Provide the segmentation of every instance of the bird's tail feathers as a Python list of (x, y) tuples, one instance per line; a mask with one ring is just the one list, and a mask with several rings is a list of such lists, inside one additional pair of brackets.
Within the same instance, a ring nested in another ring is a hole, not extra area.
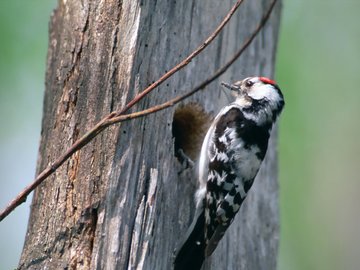
[(216, 229), (212, 236), (209, 240), (207, 245), (205, 249), (205, 256), (207, 257), (211, 255), (213, 253), (217, 246), (219, 242), (223, 237), (225, 233), (225, 232), (229, 226), (229, 224), (224, 225), (220, 224), (219, 224)]
[(194, 220), (189, 229), (187, 233), (184, 241), (181, 245), (179, 250), (177, 251), (174, 262), (174, 270), (199, 270), (201, 267), (205, 258), (205, 241), (204, 237), (205, 233), (205, 220), (204, 211), (198, 208), (195, 214)]

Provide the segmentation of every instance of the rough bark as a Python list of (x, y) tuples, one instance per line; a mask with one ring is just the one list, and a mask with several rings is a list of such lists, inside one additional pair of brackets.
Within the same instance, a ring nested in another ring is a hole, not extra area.
[[(196, 187), (196, 171), (189, 169), (178, 175), (181, 166), (174, 155), (174, 139), (172, 133), (172, 124), (175, 107), (156, 114), (108, 128), (88, 145), (74, 155), (35, 191), (25, 244), (19, 265), (21, 269), (170, 269), (173, 253), (191, 221), (194, 207), (193, 194)], [(137, 93), (196, 48), (217, 25), (230, 8), (234, 1), (202, 1), (82, 0), (61, 0), (51, 19), (43, 118), (37, 173), (43, 169), (104, 115), (121, 107)], [(230, 229), (212, 257), (205, 262), (205, 269), (276, 269), (276, 262), (279, 230), (276, 139), (275, 133), (271, 141), (267, 156), (255, 185)], [(134, 107), (138, 110), (160, 103), (191, 88), (207, 77), (231, 56), (254, 28), (269, 5), (269, 0), (246, 1), (225, 30), (203, 54)], [(278, 4), (268, 24), (242, 57), (221, 80), (231, 81), (258, 74), (272, 77), (273, 73), (280, 12)], [(219, 83), (214, 83), (209, 89), (190, 98), (187, 102), (196, 102), (213, 116), (229, 99), (219, 88)]]

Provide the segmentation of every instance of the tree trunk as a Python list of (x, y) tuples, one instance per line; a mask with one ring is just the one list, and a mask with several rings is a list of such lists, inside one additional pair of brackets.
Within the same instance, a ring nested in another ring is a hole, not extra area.
[[(182, 167), (175, 155), (174, 142), (178, 134), (172, 130), (175, 108), (108, 128), (80, 151), (75, 154), (35, 191), (25, 243), (18, 269), (171, 269), (174, 250), (179, 244), (191, 221), (195, 206), (193, 196), (197, 184), (196, 169), (187, 169), (179, 174)], [(43, 119), (37, 173), (44, 169), (105, 115), (124, 106), (135, 95), (181, 60), (205, 40), (227, 13), (235, 1), (203, 1), (83, 0), (62, 0), (51, 18)], [(215, 252), (205, 263), (205, 269), (275, 269), (279, 231), (276, 138), (273, 134), (265, 161), (253, 188), (236, 218)], [(165, 101), (190, 89), (206, 78), (231, 56), (253, 30), (269, 5), (270, 0), (245, 1), (220, 36), (196, 59), (135, 106), (133, 110), (140, 110)], [(254, 75), (273, 76), (274, 63), (281, 5), (277, 5), (268, 24), (245, 53), (221, 79), (230, 82)], [(196, 103), (202, 108), (211, 116), (229, 101), (217, 82), (184, 102)], [(200, 147), (191, 141), (185, 152), (191, 156)], [(182, 136), (191, 136), (183, 132)]]

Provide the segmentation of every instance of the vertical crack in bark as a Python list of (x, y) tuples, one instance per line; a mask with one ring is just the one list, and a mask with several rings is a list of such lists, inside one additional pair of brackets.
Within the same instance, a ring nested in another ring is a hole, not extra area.
[(69, 84), (72, 85), (71, 82), (79, 79), (79, 72), (80, 62), (84, 47), (84, 41), (89, 25), (90, 5), (86, 11), (86, 16), (85, 20), (79, 30), (74, 29), (74, 33), (79, 32), (77, 36), (75, 33), (75, 37), (78, 36), (78, 41), (75, 41), (74, 48), (71, 48), (71, 52), (72, 56), (70, 69), (67, 71), (66, 76), (63, 81), (63, 95), (68, 95), (67, 91), (75, 91), (72, 93), (73, 97), (70, 101), (72, 101), (73, 109), (76, 105), (77, 96), (78, 92), (78, 88), (74, 89), (67, 89)]
[(70, 260), (69, 269), (90, 269), (91, 262), (93, 251), (95, 235), (97, 225), (98, 217), (98, 210), (99, 204), (98, 202), (83, 210), (79, 219), (76, 225), (71, 229), (70, 234), (70, 238), (68, 242), (69, 249), (72, 249), (70, 253)]
[(132, 231), (132, 235), (129, 260), (128, 269), (143, 269), (146, 256), (149, 246), (153, 230), (155, 219), (154, 220), (155, 210), (155, 206), (158, 177), (158, 170), (154, 168), (150, 168), (150, 177), (148, 181), (148, 186), (143, 195), (140, 203), (136, 211), (135, 224)]
[[(138, 195), (140, 196), (135, 198), (135, 203), (137, 203), (135, 215), (135, 219), (130, 221), (132, 222), (129, 225), (129, 232), (133, 232), (130, 235), (128, 245), (126, 249), (127, 255), (125, 266), (129, 269), (131, 266), (131, 259), (133, 255), (132, 252), (132, 247), (134, 242), (133, 238), (137, 236), (133, 233), (137, 231), (137, 224), (142, 216), (143, 215), (139, 215), (139, 212), (144, 212), (140, 210), (138, 210), (144, 208), (140, 206), (142, 206), (142, 202), (144, 198), (143, 189), (144, 191), (144, 185), (146, 181), (146, 171), (145, 173), (146, 167), (143, 160), (143, 162), (139, 175), (134, 178), (139, 180), (135, 183), (135, 189), (134, 189)], [(141, 150), (143, 145), (143, 141), (142, 139), (141, 146)], [(136, 202), (141, 201), (138, 203)]]
[[(114, 110), (114, 103), (115, 105), (114, 98), (114, 91), (116, 91), (116, 87), (115, 77), (117, 69), (117, 67), (116, 62), (114, 65), (115, 60), (114, 58), (115, 52), (117, 47), (119, 26), (117, 25), (114, 32), (113, 37), (112, 48), (110, 58), (110, 64), (108, 69), (107, 72), (109, 74), (107, 77), (108, 86), (107, 88), (109, 92), (110, 96), (110, 103), (109, 101), (110, 106), (109, 110), (110, 112)], [(118, 25), (120, 19), (120, 15), (118, 15), (117, 18), (117, 23)]]
[(76, 152), (69, 160), (68, 164), (69, 164), (67, 171), (68, 180), (66, 191), (66, 206), (64, 210), (67, 217), (72, 219), (74, 223), (78, 219), (77, 212), (78, 208), (77, 204), (78, 198), (77, 199), (78, 193), (78, 189), (77, 185), (79, 168), (80, 164), (80, 152)]
[(107, 68), (105, 77), (105, 81), (107, 86), (106, 88), (108, 92), (109, 104), (109, 111), (113, 111), (115, 102), (114, 99), (114, 91), (119, 90), (117, 89), (116, 88), (116, 72), (118, 69), (117, 52), (119, 40), (118, 41), (119, 27), (120, 21), (122, 13), (122, 1), (118, 1), (117, 6), (117, 8), (113, 11), (117, 13), (116, 14), (114, 21), (111, 25), (115, 25), (115, 29), (112, 31), (111, 36), (112, 40), (110, 49), (109, 62), (110, 63)]

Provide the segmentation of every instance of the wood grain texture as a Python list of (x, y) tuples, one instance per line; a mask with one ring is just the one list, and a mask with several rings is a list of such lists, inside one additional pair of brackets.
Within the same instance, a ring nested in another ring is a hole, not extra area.
[[(194, 208), (193, 194), (197, 184), (196, 171), (189, 169), (178, 176), (181, 166), (175, 157), (171, 127), (175, 107), (158, 113), (110, 127), (92, 142), (74, 155), (52, 176), (35, 191), (25, 244), (18, 269), (171, 269), (173, 251), (179, 244), (191, 221)], [(107, 113), (122, 107), (138, 92), (163, 74), (197, 47), (218, 25), (232, 5), (234, 1), (169, 1), (61, 0), (51, 19), (42, 129), (37, 172), (42, 170)], [(276, 134), (274, 134), (262, 169), (239, 214), (212, 257), (206, 261), (204, 269), (276, 269), (279, 226), (276, 143)], [(256, 26), (271, 1), (265, 0), (245, 1), (225, 30), (202, 54), (135, 106), (132, 110), (140, 110), (167, 100), (191, 88), (207, 77), (231, 56)], [(280, 12), (278, 4), (268, 24), (241, 58), (221, 79), (229, 82), (256, 75), (273, 76)], [(208, 113), (215, 115), (229, 100), (216, 82), (187, 101), (199, 103)]]

